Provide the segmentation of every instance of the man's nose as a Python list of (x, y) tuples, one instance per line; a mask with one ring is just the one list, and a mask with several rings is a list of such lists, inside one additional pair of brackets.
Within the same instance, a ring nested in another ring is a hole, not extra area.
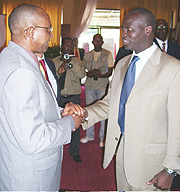
[(122, 30), (121, 36), (123, 37), (127, 36), (127, 30), (123, 29), (125, 30)]

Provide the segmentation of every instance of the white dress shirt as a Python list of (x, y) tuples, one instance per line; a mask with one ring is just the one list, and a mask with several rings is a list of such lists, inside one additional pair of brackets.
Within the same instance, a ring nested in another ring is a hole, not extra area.
[(145, 50), (137, 54), (133, 51), (133, 54), (131, 60), (134, 56), (138, 56), (140, 58), (136, 63), (136, 68), (135, 81), (136, 81), (144, 67), (151, 56), (158, 47), (154, 42), (153, 45), (148, 48)]
[(158, 43), (162, 50), (163, 45), (161, 44), (165, 43), (165, 51), (167, 54), (168, 44), (168, 40), (167, 39), (164, 41), (159, 40), (161, 39), (156, 38), (156, 39)]

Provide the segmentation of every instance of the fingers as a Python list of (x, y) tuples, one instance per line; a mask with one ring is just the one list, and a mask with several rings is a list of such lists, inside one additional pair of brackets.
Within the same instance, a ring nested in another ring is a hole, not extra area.
[[(73, 117), (75, 124), (75, 130), (79, 128), (81, 124), (82, 120), (82, 117), (80, 116), (76, 116), (74, 117)], [(73, 129), (73, 131), (74, 131), (74, 130)]]
[(78, 115), (83, 117), (84, 115), (84, 110), (80, 105), (72, 103), (71, 101), (70, 103), (66, 104), (65, 108), (64, 108), (62, 116), (63, 115), (68, 115), (66, 114), (73, 115)]
[(154, 185), (156, 188), (157, 184), (157, 179), (153, 178), (145, 184), (150, 185)]
[(64, 67), (60, 66), (58, 70), (58, 73), (61, 74), (65, 72), (65, 71)]

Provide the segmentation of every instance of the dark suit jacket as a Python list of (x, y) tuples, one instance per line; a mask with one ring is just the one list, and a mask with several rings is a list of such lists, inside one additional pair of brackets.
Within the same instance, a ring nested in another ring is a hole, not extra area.
[(57, 101), (59, 105), (60, 102), (60, 88), (58, 78), (56, 74), (56, 70), (54, 62), (47, 57), (45, 57), (46, 62), (51, 71), (53, 75), (56, 80), (57, 84)]
[[(173, 43), (168, 40), (168, 45), (167, 54), (168, 54), (180, 60), (180, 46), (178, 44), (174, 43)], [(154, 40), (154, 41), (161, 50), (162, 50), (157, 41), (155, 37)]]
[(116, 56), (115, 65), (117, 64), (119, 60), (126, 56), (133, 53), (132, 52), (131, 50), (126, 50), (124, 46), (122, 47), (120, 47)]

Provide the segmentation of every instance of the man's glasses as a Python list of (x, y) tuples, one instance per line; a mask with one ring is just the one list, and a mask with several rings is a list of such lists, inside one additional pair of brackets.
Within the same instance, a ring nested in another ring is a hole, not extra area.
[(157, 29), (166, 29), (168, 27), (164, 26), (157, 26)]
[(27, 31), (28, 28), (31, 27), (35, 29), (36, 28), (46, 29), (49, 34), (50, 32), (50, 35), (53, 31), (53, 27), (52, 26), (48, 27), (36, 26), (29, 26), (23, 31)]

